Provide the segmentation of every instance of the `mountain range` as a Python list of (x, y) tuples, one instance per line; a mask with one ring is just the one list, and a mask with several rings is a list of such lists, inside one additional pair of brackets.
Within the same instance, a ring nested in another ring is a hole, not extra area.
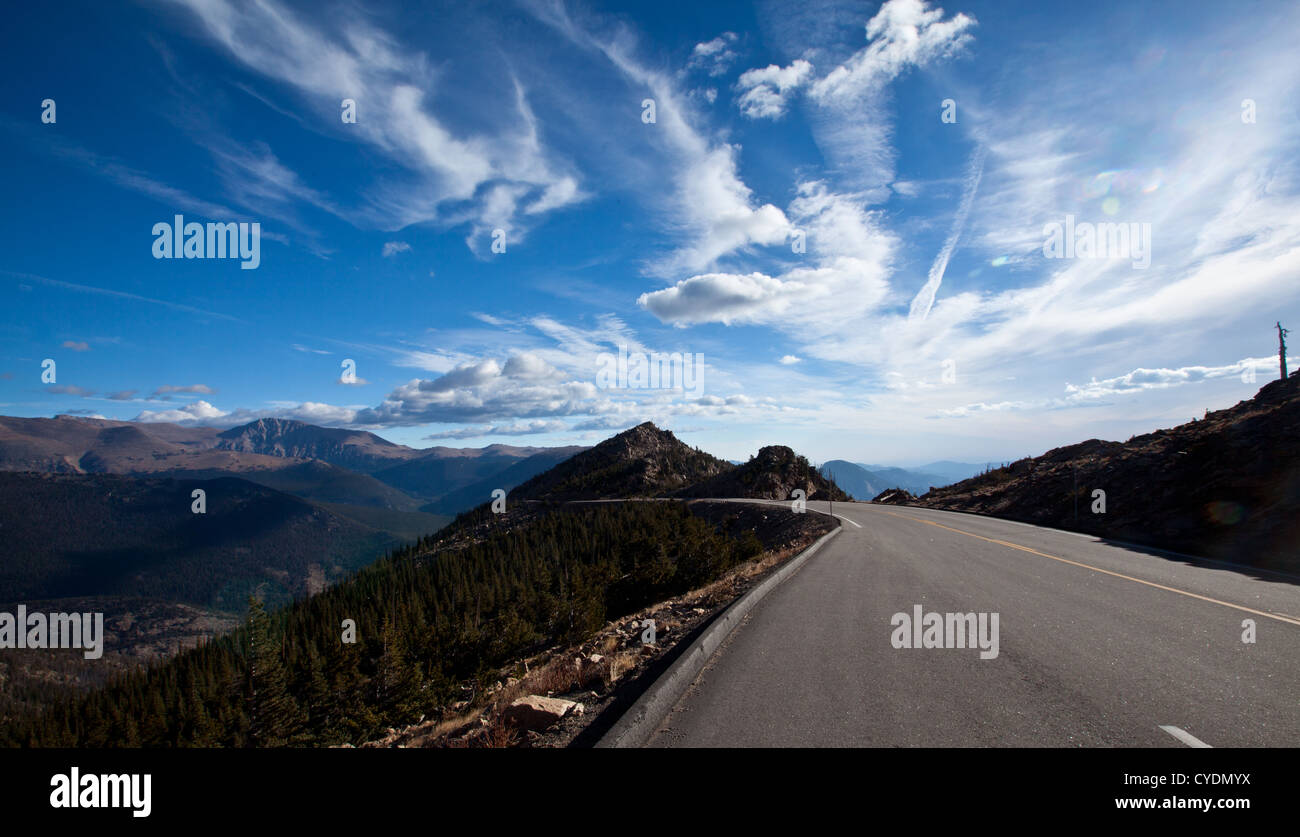
[[(0, 418), (0, 576), (0, 604), (43, 599), (55, 610), (61, 601), (92, 599), (111, 617), (133, 612), (174, 613), (160, 605), (193, 607), (214, 618), (241, 611), (251, 594), (273, 605), (311, 596), (404, 544), (427, 542), (457, 514), (488, 504), (495, 489), (505, 489), (514, 502), (661, 497), (748, 496), (788, 500), (794, 488), (803, 488), (809, 499), (844, 495), (791, 449), (773, 445), (739, 467), (684, 444), (671, 433), (646, 422), (592, 447), (408, 448), (366, 432), (317, 427), (302, 422), (265, 419), (224, 431), (167, 424), (141, 424), (61, 416), (54, 419)], [(202, 511), (193, 498), (203, 491)]]
[(839, 459), (823, 462), (820, 470), (856, 499), (867, 499), (876, 496), (888, 488), (901, 488), (912, 494), (922, 494), (934, 487), (941, 487), (967, 478), (988, 469), (992, 465), (980, 465), (948, 461), (937, 461), (913, 468), (905, 468), (857, 463)]

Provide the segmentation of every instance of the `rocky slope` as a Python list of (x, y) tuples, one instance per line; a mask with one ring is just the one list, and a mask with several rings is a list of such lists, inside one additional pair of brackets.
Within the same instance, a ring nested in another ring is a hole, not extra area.
[[(974, 512), (1099, 535), (1253, 566), (1300, 572), (1300, 373), (1265, 385), (1255, 397), (1183, 425), (1138, 436), (1124, 443), (1094, 439), (1049, 451), (912, 499), (906, 492), (884, 491), (875, 501)], [(1096, 491), (1104, 491), (1105, 511), (1101, 512)]]
[(687, 487), (734, 468), (731, 464), (684, 444), (669, 431), (661, 430), (652, 423), (645, 422), (576, 455), (519, 485), (510, 495), (517, 499), (577, 500), (670, 496)]
[[(496, 684), (479, 693), (468, 683), (461, 686), (465, 698), (433, 717), (403, 728), (389, 728), (383, 736), (360, 745), (366, 748), (591, 747), (635, 701), (682, 643), (693, 639), (693, 632), (837, 524), (821, 514), (796, 514), (782, 507), (694, 501), (689, 503), (693, 514), (706, 519), (734, 538), (751, 532), (762, 543), (762, 554), (707, 585), (614, 619), (577, 646), (552, 647), (497, 670)], [(646, 619), (654, 622), (655, 643), (645, 643)]]
[(293, 420), (266, 418), (222, 432), (215, 446), (219, 449), (281, 457), (318, 460), (363, 472), (369, 472), (419, 456), (420, 451), (390, 442), (369, 432), (320, 427)]

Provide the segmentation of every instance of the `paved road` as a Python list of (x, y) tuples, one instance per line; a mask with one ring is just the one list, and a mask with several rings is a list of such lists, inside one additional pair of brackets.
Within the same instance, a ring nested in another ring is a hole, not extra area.
[[(1263, 578), (1109, 545), (1090, 537), (964, 514), (887, 506), (836, 503), (844, 529), (791, 578), (762, 600), (713, 658), (650, 741), (648, 746), (1026, 746), (1073, 747), (1300, 746), (1300, 579)], [(972, 648), (894, 648), (892, 615), (915, 610), (943, 613), (998, 613), (998, 656), (985, 660)], [(1256, 643), (1242, 642), (1245, 619), (1255, 620)]]

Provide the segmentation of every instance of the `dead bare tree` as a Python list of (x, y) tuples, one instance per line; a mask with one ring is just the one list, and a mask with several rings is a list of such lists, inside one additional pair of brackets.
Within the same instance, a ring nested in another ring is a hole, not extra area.
[(1290, 331), (1283, 328), (1278, 320), (1276, 325), (1279, 337), (1279, 358), (1281, 377), (1282, 380), (1286, 380), (1288, 373), (1286, 362), (1286, 350), (1285, 337)]

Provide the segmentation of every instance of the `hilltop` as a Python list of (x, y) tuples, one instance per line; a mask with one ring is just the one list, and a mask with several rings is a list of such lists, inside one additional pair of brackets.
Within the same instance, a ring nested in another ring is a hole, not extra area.
[(687, 445), (668, 432), (647, 421), (614, 436), (519, 485), (510, 495), (519, 500), (586, 500), (660, 497), (790, 499), (794, 488), (804, 488), (808, 499), (824, 499), (834, 492), (833, 500), (849, 498), (804, 458), (785, 446), (765, 446), (745, 464), (737, 465)]
[[(1206, 412), (1204, 419), (1134, 437), (1124, 443), (1094, 439), (1048, 451), (914, 498), (896, 490), (884, 491), (875, 501), (974, 512), (1082, 532), (1261, 567), (1300, 571), (1300, 383), (1300, 375), (1266, 384), (1254, 397), (1224, 410)], [(1093, 512), (1096, 490), (1105, 491), (1105, 512)]]
[(795, 489), (804, 490), (807, 500), (818, 499), (849, 500), (848, 495), (809, 463), (807, 459), (785, 446), (774, 445), (764, 447), (745, 464), (731, 468), (712, 477), (678, 491), (676, 496), (693, 497), (738, 497), (780, 500), (790, 500)]
[(725, 461), (691, 447), (680, 441), (669, 431), (659, 429), (653, 423), (645, 422), (610, 438), (592, 448), (582, 452), (521, 484), (510, 494), (517, 499), (578, 500), (667, 496), (735, 467)]

